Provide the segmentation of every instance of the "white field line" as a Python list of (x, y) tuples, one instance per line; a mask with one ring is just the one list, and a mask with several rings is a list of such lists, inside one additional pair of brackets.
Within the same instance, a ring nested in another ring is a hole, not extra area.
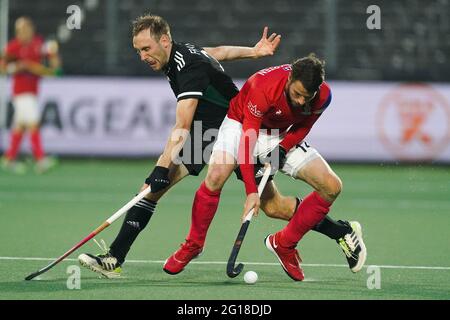
[[(406, 269), (429, 270), (450, 270), (450, 267), (432, 266), (406, 266), (384, 265), (376, 265), (372, 264), (369, 266), (376, 266), (381, 268), (390, 269)], [(0, 260), (8, 260), (31, 261), (53, 261), (57, 259), (55, 258), (31, 257), (0, 257)], [(309, 267), (341, 267), (348, 268), (348, 265), (342, 264), (302, 264), (302, 266)], [(126, 260), (127, 263), (136, 263), (159, 264), (163, 264), (166, 260)], [(225, 265), (228, 263), (225, 261), (194, 261), (190, 264), (206, 264)], [(279, 263), (252, 262), (247, 262), (243, 261), (242, 263), (250, 265), (269, 266), (279, 266)], [(79, 260), (71, 258), (73, 259), (66, 259), (63, 261), (77, 261)]]
[[(27, 190), (26, 192), (19, 192), (16, 190), (9, 190), (7, 185), (3, 185), (0, 181), (0, 195), (3, 200), (14, 200), (19, 199), (23, 201), (40, 201), (47, 200), (59, 202), (80, 202), (80, 198), (84, 201), (101, 202), (110, 202), (122, 194), (120, 191), (106, 192), (72, 192), (53, 190), (51, 192), (31, 190)], [(386, 200), (385, 198), (378, 198), (374, 197), (359, 197), (356, 199), (348, 200), (353, 204), (364, 206), (370, 206), (383, 207), (395, 205), (408, 208), (420, 206), (428, 209), (431, 206), (448, 208), (450, 205), (450, 200), (446, 199), (422, 199), (417, 197), (415, 198), (402, 198)], [(179, 194), (176, 199), (170, 199), (176, 203), (183, 203), (192, 200), (192, 196)], [(182, 190), (188, 192), (188, 190)]]

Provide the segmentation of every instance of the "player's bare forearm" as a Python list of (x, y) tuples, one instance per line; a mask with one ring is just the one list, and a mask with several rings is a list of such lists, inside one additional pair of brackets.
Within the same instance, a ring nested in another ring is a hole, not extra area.
[(37, 63), (33, 63), (29, 62), (31, 63), (27, 63), (27, 69), (29, 72), (39, 76), (45, 76), (53, 74), (52, 70), (49, 68), (41, 64)]
[(168, 168), (177, 156), (182, 148), (188, 136), (189, 132), (198, 102), (198, 99), (186, 99), (178, 102), (177, 106), (176, 117), (176, 123), (171, 132), (167, 142), (163, 153), (158, 160), (157, 165)]
[(57, 68), (49, 67), (39, 63), (27, 61), (28, 62), (25, 62), (26, 67), (25, 67), (27, 71), (35, 75), (40, 76), (50, 76), (55, 75)]
[(216, 60), (221, 61), (227, 61), (240, 59), (257, 58), (257, 55), (254, 49), (250, 47), (232, 46), (218, 46), (220, 47), (209, 48), (205, 48), (205, 49), (209, 55), (213, 56)]
[(171, 132), (170, 136), (166, 144), (164, 151), (159, 158), (157, 162), (157, 166), (161, 166), (167, 168), (173, 163), (175, 158), (176, 158), (183, 146), (185, 142), (187, 136), (188, 130), (177, 127), (174, 127)]
[(268, 27), (264, 27), (263, 33), (261, 39), (253, 47), (235, 46), (221, 46), (209, 48), (204, 48), (207, 53), (212, 56), (219, 61), (227, 61), (241, 59), (255, 59), (267, 56), (270, 56), (274, 54), (281, 40), (281, 35), (273, 33), (267, 38)]

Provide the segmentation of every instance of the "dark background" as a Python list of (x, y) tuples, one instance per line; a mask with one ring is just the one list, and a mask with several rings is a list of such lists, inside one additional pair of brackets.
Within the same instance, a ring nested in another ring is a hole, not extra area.
[[(47, 38), (53, 38), (59, 41), (64, 64), (64, 74), (71, 75), (158, 76), (141, 64), (131, 44), (131, 21), (146, 11), (163, 16), (170, 24), (174, 41), (189, 42), (202, 46), (214, 46), (223, 44), (252, 46), (259, 40), (264, 25), (269, 26), (270, 30), (282, 35), (282, 43), (271, 64), (289, 63), (295, 58), (314, 52), (327, 61), (327, 78), (339, 80), (381, 80), (450, 82), (450, 0), (427, 1), (411, 0), (382, 1), (336, 0), (236, 0), (220, 1), (200, 0), (196, 1), (176, 0), (88, 0), (84, 1), (62, 0), (57, 1), (43, 0), (10, 0), (9, 36), (12, 36), (14, 20), (21, 15), (27, 15), (34, 19), (39, 32)], [(263, 59), (250, 64), (245, 62), (224, 63), (224, 67), (232, 77), (246, 78), (257, 70), (267, 66), (267, 62)], [(78, 5), (85, 13), (81, 28), (68, 33), (68, 38), (61, 36), (69, 15), (65, 10), (72, 4)], [(366, 11), (369, 5), (378, 5), (381, 10), (381, 30), (369, 30), (365, 24), (370, 15)]]

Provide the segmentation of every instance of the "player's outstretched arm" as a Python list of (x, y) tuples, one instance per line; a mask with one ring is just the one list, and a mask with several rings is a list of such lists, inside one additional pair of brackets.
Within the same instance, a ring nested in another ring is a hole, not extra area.
[(188, 136), (198, 102), (198, 99), (191, 98), (189, 99), (180, 100), (177, 105), (176, 116), (176, 122), (170, 134), (163, 153), (159, 158), (155, 167), (147, 179), (145, 180), (145, 184), (151, 186), (152, 193), (156, 193), (168, 187), (171, 182), (169, 178), (169, 167), (174, 161), (176, 159)]
[(31, 61), (24, 61), (24, 63), (26, 71), (38, 76), (52, 76), (56, 74), (56, 69), (49, 67), (46, 66), (42, 64)]
[(267, 56), (270, 56), (274, 54), (280, 43), (281, 39), (281, 35), (277, 35), (276, 33), (272, 33), (268, 38), (268, 26), (264, 27), (262, 36), (260, 40), (252, 47), (230, 46), (223, 46), (208, 48), (204, 48), (207, 53), (219, 61), (227, 61), (241, 59), (251, 58), (255, 59)]
[(169, 136), (163, 153), (160, 157), (157, 163), (158, 166), (162, 166), (168, 168), (169, 166), (177, 156), (179, 152), (183, 146), (186, 139), (189, 133), (193, 119), (196, 108), (198, 103), (198, 99), (193, 98), (189, 99), (180, 100), (177, 105), (176, 114), (176, 122)]

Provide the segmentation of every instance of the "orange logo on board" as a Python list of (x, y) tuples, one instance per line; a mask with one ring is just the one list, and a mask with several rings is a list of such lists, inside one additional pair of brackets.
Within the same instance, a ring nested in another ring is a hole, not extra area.
[(450, 139), (450, 107), (445, 97), (444, 97), (431, 86), (424, 84), (404, 84), (399, 86), (385, 96), (382, 100), (377, 117), (376, 123), (380, 138), (383, 144), (397, 159), (404, 160), (431, 160), (436, 159), (443, 150), (449, 145)]

